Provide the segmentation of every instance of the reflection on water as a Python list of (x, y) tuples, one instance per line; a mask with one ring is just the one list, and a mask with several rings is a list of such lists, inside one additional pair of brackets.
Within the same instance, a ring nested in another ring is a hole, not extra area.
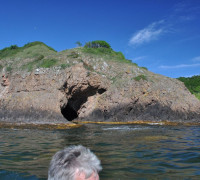
[(101, 180), (106, 180), (111, 179), (115, 180), (138, 179), (200, 179), (200, 127), (186, 127), (178, 126), (174, 127), (164, 126), (150, 126), (128, 125), (86, 125), (80, 128), (63, 130), (36, 130), (0, 129), (0, 179), (34, 180), (47, 178), (47, 173), (50, 160), (54, 153), (66, 146), (77, 144), (81, 144), (90, 148), (102, 161), (103, 170), (100, 174)]

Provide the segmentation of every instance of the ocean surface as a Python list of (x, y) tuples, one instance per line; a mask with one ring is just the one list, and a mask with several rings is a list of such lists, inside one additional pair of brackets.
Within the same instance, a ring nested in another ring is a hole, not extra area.
[(174, 179), (179, 180), (200, 179), (200, 126), (170, 126), (148, 125), (88, 125), (90, 124), (75, 129), (57, 130), (15, 129), (0, 129), (0, 180), (43, 180), (47, 179), (48, 167), (51, 159), (55, 152), (67, 146), (72, 145), (81, 144), (89, 148), (98, 156), (102, 163), (103, 169), (100, 175), (100, 180), (129, 180), (133, 179), (144, 180), (155, 180), (160, 179), (169, 180)]

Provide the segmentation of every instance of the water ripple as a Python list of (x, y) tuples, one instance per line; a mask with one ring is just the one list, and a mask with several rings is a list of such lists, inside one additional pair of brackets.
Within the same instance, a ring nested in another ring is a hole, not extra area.
[(90, 148), (100, 159), (103, 166), (103, 170), (100, 174), (101, 180), (115, 180), (120, 179), (124, 180), (137, 179), (161, 179), (200, 179), (200, 169), (200, 127), (168, 126), (159, 126), (153, 125), (149, 126), (131, 125), (86, 125), (78, 129), (56, 130), (23, 130), (1, 129), (0, 134), (0, 179), (35, 180), (41, 179), (46, 179), (50, 160), (54, 153), (66, 146), (77, 144), (82, 144)]

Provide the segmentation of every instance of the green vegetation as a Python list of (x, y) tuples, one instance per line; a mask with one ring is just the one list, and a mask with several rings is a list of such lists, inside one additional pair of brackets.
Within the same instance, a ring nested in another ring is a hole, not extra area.
[(144, 75), (139, 75), (133, 78), (133, 79), (137, 81), (140, 81), (142, 78), (142, 80), (146, 80), (147, 82), (147, 77)]
[(133, 66), (134, 64), (137, 68), (138, 66), (138, 64), (137, 63), (133, 63)]
[(44, 57), (44, 55), (38, 55), (37, 59), (35, 60), (39, 61), (43, 59)]
[(146, 67), (140, 67), (143, 69), (148, 70)]
[(195, 95), (199, 100), (200, 98), (200, 76), (194, 76), (190, 77), (187, 77), (189, 78), (183, 77), (176, 78), (179, 80), (183, 82), (184, 82), (185, 85), (191, 93)]
[(23, 46), (22, 48), (27, 48), (38, 45), (42, 45), (46, 47), (50, 50), (51, 50), (55, 52), (58, 52), (56, 50), (49, 46), (48, 46), (44, 43), (39, 41), (35, 41), (35, 42), (28, 43)]
[(90, 54), (93, 54), (99, 56), (108, 56), (109, 59), (115, 59), (120, 61), (120, 59), (123, 63), (124, 61), (126, 62), (131, 62), (127, 60), (126, 60), (124, 56), (121, 52), (116, 52), (111, 49), (103, 48), (85, 48), (84, 47), (83, 52)]
[(77, 41), (76, 44), (79, 48), (80, 47), (82, 46), (82, 43), (79, 41)]
[(0, 50), (0, 71), (2, 71), (3, 67), (9, 72), (14, 72), (20, 70), (31, 71), (36, 68), (42, 67), (45, 68), (49, 68), (55, 66), (60, 66), (62, 70), (68, 67), (73, 64), (74, 64), (75, 60), (79, 62), (83, 59), (88, 57), (89, 61), (82, 62), (85, 68), (91, 71), (94, 71), (93, 66), (96, 60), (97, 64), (100, 61), (109, 61), (122, 63), (126, 63), (132, 65), (134, 65), (131, 60), (127, 60), (122, 52), (117, 52), (112, 49), (109, 43), (102, 41), (99, 40), (95, 41), (87, 42), (84, 47), (80, 47), (83, 45), (78, 41), (76, 43), (79, 48), (71, 49), (63, 51), (58, 53), (52, 48), (43, 43), (38, 41), (25, 44), (23, 47), (18, 47), (17, 45), (13, 45)]
[(89, 48), (85, 47), (81, 49), (81, 51), (87, 54), (93, 55), (97, 57), (101, 57), (108, 60), (118, 61), (119, 62), (132, 64), (132, 61), (130, 60), (125, 59), (125, 57), (122, 52), (117, 52), (111, 49), (101, 47), (97, 48)]
[(94, 56), (103, 58), (107, 60), (116, 61), (123, 63), (128, 63), (132, 65), (132, 61), (131, 60), (127, 60), (122, 52), (117, 52), (112, 49), (110, 45), (106, 41), (102, 41), (98, 40), (97, 41), (87, 42), (83, 48), (80, 50), (83, 50), (81, 51), (90, 55), (94, 55)]
[(106, 41), (99, 40), (95, 40), (97, 41), (87, 42), (84, 47), (87, 48), (106, 48), (111, 49), (110, 43), (109, 45)]
[(79, 54), (77, 52), (73, 51), (68, 55), (67, 56), (67, 57), (76, 58), (80, 57), (79, 56)]
[(55, 65), (58, 61), (57, 59), (44, 59), (41, 63), (40, 65), (39, 63), (39, 67), (45, 68), (49, 68)]
[(61, 69), (64, 69), (71, 66), (68, 64), (62, 64), (60, 65)]
[(22, 65), (21, 69), (24, 70), (28, 70), (29, 72), (33, 70), (33, 67), (39, 62), (35, 60), (36, 61), (32, 61), (27, 63), (23, 65)]
[(0, 58), (4, 58), (10, 56), (11, 56), (19, 52), (20, 50), (20, 48), (16, 45), (12, 45), (9, 47), (7, 47), (1, 50), (0, 51)]
[(9, 73), (12, 71), (12, 67), (11, 66), (7, 66), (6, 68), (6, 72), (10, 72)]
[(41, 63), (41, 61), (44, 57), (44, 55), (42, 55), (38, 54), (34, 60), (25, 64), (21, 67), (23, 71), (24, 69), (25, 71), (25, 69), (29, 71), (32, 71), (34, 67), (36, 67), (37, 64)]
[[(44, 46), (48, 49), (52, 51), (57, 52), (54, 49), (41, 42), (37, 41), (35, 42), (29, 43), (24, 45), (23, 47), (19, 47), (16, 45), (12, 45), (9, 47), (3, 48), (5, 49), (0, 50), (0, 59), (14, 56), (15, 55), (18, 53), (22, 52), (29, 48), (33, 46), (39, 45), (43, 45)], [(29, 52), (28, 50), (27, 54), (31, 54), (30, 50)]]
[(35, 68), (40, 68), (38, 67), (45, 68), (49, 68), (55, 65), (58, 61), (57, 59), (44, 59), (44, 56), (43, 55), (39, 55), (34, 61), (29, 62), (25, 64), (21, 67), (22, 70), (26, 70), (31, 71)]

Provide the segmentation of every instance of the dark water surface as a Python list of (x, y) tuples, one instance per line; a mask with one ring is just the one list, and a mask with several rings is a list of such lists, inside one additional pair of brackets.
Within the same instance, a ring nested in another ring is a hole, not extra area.
[(137, 179), (141, 180), (150, 179), (200, 179), (200, 127), (172, 126), (154, 126), (126, 125), (84, 125), (83, 127), (75, 129), (61, 130), (35, 130), (29, 129), (25, 130), (17, 129), (0, 129), (0, 180), (28, 180), (47, 179), (47, 173), (50, 160), (54, 153), (67, 146), (77, 144), (81, 144), (90, 148), (102, 161), (103, 170), (100, 174), (101, 180), (126, 180)]

